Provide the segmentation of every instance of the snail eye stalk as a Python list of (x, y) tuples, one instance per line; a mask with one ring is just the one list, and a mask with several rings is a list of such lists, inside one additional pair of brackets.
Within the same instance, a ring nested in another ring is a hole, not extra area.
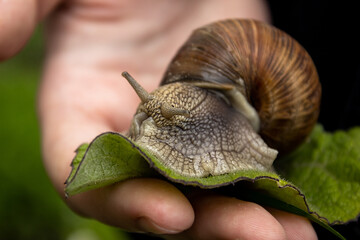
[(174, 116), (177, 115), (181, 115), (186, 117), (190, 117), (190, 112), (187, 110), (181, 108), (177, 108), (169, 105), (168, 103), (164, 102), (161, 106), (161, 113), (164, 118), (169, 119)]
[(148, 102), (154, 98), (137, 82), (128, 72), (124, 71), (122, 74), (122, 75), (129, 83), (133, 88), (141, 100), (143, 104), (144, 103)]

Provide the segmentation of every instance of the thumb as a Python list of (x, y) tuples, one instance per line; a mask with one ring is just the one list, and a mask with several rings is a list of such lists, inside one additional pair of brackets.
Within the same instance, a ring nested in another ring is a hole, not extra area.
[(0, 0), (0, 62), (16, 54), (25, 44), (31, 35), (37, 23), (47, 15), (61, 0)]

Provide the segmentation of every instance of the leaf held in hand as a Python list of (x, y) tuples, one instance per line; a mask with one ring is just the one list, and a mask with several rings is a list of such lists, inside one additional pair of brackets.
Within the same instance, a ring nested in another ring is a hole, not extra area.
[[(235, 196), (245, 198), (262, 204), (267, 205), (300, 215), (305, 216), (321, 225), (341, 238), (339, 234), (327, 224), (341, 224), (355, 219), (360, 214), (360, 128), (355, 128), (347, 132), (341, 131), (331, 134), (323, 131), (322, 126), (317, 126), (308, 141), (293, 153), (281, 159), (275, 160), (275, 168), (280, 175), (272, 172), (250, 171), (243, 171), (217, 176), (210, 176), (205, 178), (185, 177), (171, 171), (164, 166), (142, 146), (117, 133), (105, 133), (98, 136), (88, 145), (84, 144), (78, 148), (77, 153), (72, 164), (73, 169), (66, 183), (66, 194), (71, 195), (97, 188), (130, 178), (151, 176), (155, 175), (153, 169), (172, 181), (192, 186), (197, 186), (203, 188), (215, 188), (228, 185), (233, 185), (237, 182), (246, 183), (249, 187), (250, 194), (235, 192)], [(255, 197), (262, 193), (262, 197)]]
[(96, 137), (88, 146), (88, 148), (84, 151), (86, 144), (81, 145), (78, 149), (72, 164), (73, 169), (66, 183), (65, 193), (69, 196), (108, 185), (117, 182), (131, 178), (138, 177), (153, 176), (153, 172), (135, 148), (137, 147), (126, 138), (119, 134), (108, 132), (110, 133), (104, 133)]

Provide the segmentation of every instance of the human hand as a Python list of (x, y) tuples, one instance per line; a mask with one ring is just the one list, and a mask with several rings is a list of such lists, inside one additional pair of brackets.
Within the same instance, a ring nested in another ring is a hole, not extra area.
[[(183, 1), (134, 1), (98, 0), (73, 0), (62, 3), (48, 18), (46, 22), (47, 49), (42, 82), (39, 93), (39, 116), (42, 130), (44, 165), (57, 191), (64, 197), (63, 184), (70, 171), (70, 162), (74, 155), (73, 151), (83, 142), (88, 142), (101, 132), (110, 131), (124, 131), (129, 127), (131, 119), (139, 102), (137, 97), (126, 81), (121, 78), (121, 72), (127, 70), (149, 91), (156, 88), (169, 61), (194, 28), (219, 19), (235, 17), (252, 18), (268, 21), (266, 8), (261, 1)], [(129, 231), (154, 233), (170, 239), (316, 239), (316, 235), (309, 222), (305, 218), (236, 199), (207, 193), (197, 194), (188, 198), (170, 183), (155, 179), (132, 179), (103, 188), (78, 195), (64, 200), (77, 213)], [(4, 59), (14, 54), (25, 42), (37, 22), (51, 11), (60, 0), (45, 1), (35, 0), (23, 1), (0, 1), (0, 17), (3, 28), (0, 28), (0, 41), (0, 59)], [(10, 16), (16, 16), (15, 20)]]

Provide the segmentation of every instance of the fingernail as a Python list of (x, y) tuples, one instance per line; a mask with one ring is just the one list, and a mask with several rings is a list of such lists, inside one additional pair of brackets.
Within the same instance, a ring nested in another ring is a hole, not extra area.
[(146, 217), (142, 217), (138, 219), (137, 220), (137, 224), (140, 229), (141, 230), (149, 233), (160, 234), (174, 234), (180, 232), (176, 230), (172, 230), (162, 227), (155, 223), (153, 221)]

